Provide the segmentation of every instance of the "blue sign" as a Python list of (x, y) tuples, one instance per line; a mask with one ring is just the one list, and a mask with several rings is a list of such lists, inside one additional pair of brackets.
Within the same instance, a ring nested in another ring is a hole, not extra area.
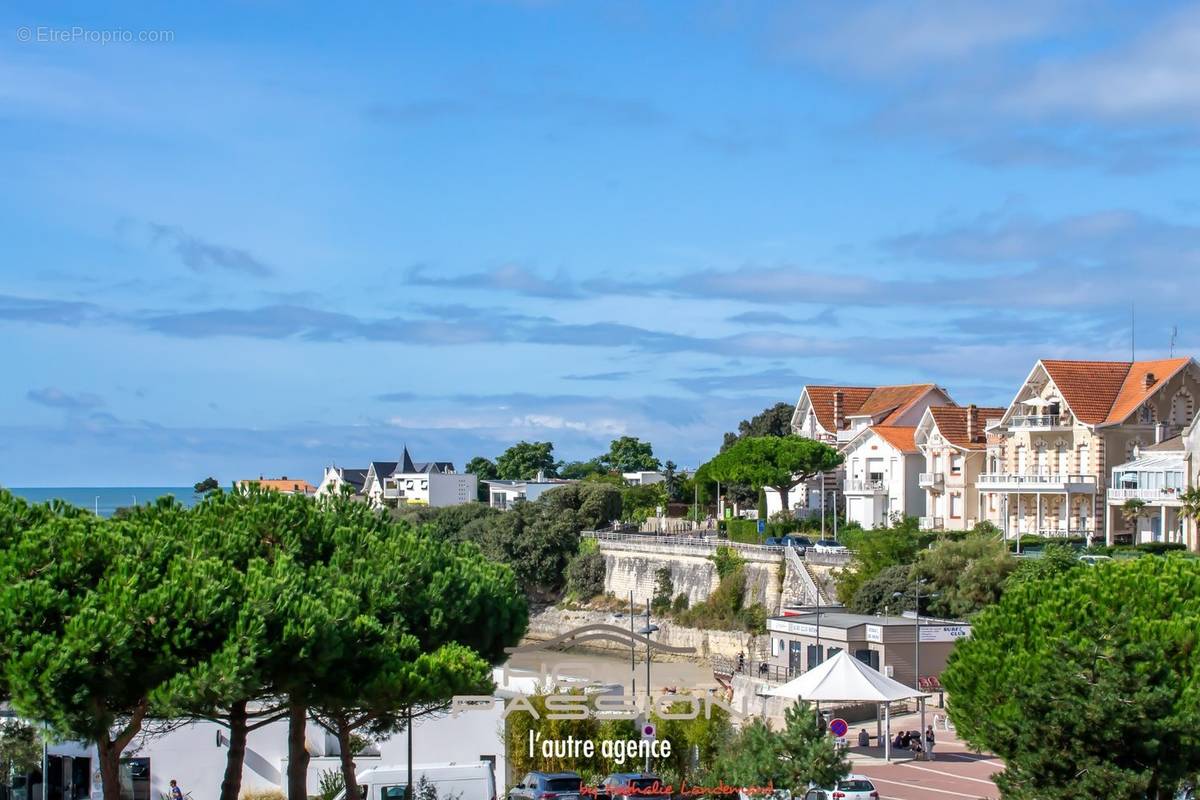
[(759, 519), (757, 522), (757, 532), (762, 534), (765, 530), (765, 520)]

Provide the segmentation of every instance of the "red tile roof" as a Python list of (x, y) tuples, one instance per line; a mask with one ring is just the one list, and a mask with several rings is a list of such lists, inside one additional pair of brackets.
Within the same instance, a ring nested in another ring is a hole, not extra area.
[(1006, 408), (977, 407), (977, 432), (974, 440), (967, 436), (967, 408), (956, 406), (931, 406), (929, 411), (940, 434), (944, 439), (953, 445), (967, 449), (983, 450), (986, 444), (985, 428), (988, 421), (1003, 418)]
[[(1068, 405), (1079, 420), (1090, 425), (1122, 422), (1169, 378), (1189, 363), (1188, 357), (1154, 361), (1122, 362), (1058, 360), (1044, 360), (1040, 362)], [(1143, 385), (1147, 373), (1154, 373), (1156, 380), (1148, 389)]]
[(910, 426), (899, 426), (877, 425), (871, 427), (871, 430), (897, 449), (905, 453), (916, 453), (920, 451), (915, 443), (915, 435), (916, 427)]
[(880, 424), (885, 424), (899, 416), (929, 391), (937, 388), (934, 383), (919, 384), (872, 387), (834, 386), (805, 386), (808, 397), (818, 421), (825, 430), (832, 432), (836, 430), (834, 422), (834, 393), (840, 390), (843, 394), (843, 417), (862, 415), (874, 416), (890, 411)]
[[(1153, 361), (1141, 361), (1133, 363), (1108, 416), (1106, 423), (1122, 423), (1141, 405), (1143, 401), (1154, 393), (1189, 362), (1189, 358), (1178, 358)], [(1154, 382), (1148, 389), (1145, 385), (1146, 375), (1154, 375)]]

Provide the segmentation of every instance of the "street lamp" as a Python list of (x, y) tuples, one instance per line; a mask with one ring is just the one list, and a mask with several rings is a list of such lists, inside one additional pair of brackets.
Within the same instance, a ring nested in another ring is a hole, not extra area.
[(647, 637), (646, 656), (646, 691), (648, 699), (651, 698), (651, 657), (649, 636), (660, 629), (659, 626), (650, 623), (650, 606), (648, 601), (647, 606), (646, 615), (647, 625), (638, 631), (642, 635)]

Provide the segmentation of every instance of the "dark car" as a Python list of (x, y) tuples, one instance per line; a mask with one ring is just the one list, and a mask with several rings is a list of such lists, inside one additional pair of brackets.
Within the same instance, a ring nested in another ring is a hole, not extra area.
[(663, 784), (658, 776), (648, 773), (615, 773), (609, 775), (597, 786), (596, 800), (619, 800), (624, 797), (641, 797), (652, 796), (646, 791)]
[(767, 537), (763, 543), (766, 546), (782, 546), (784, 542), (781, 538), (777, 537)]
[(525, 775), (520, 782), (509, 790), (508, 795), (509, 800), (579, 800), (582, 781), (580, 776), (574, 772), (530, 772)]
[(803, 536), (787, 535), (781, 538), (781, 544), (792, 547), (800, 551), (801, 555), (805, 553), (807, 549), (813, 546), (813, 542), (808, 538)]

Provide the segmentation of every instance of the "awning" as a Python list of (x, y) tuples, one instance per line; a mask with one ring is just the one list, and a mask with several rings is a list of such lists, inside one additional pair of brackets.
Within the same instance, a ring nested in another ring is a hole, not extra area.
[(787, 683), (765, 692), (766, 695), (818, 702), (862, 702), (883, 703), (927, 696), (925, 693), (894, 680), (842, 650), (815, 668)]

